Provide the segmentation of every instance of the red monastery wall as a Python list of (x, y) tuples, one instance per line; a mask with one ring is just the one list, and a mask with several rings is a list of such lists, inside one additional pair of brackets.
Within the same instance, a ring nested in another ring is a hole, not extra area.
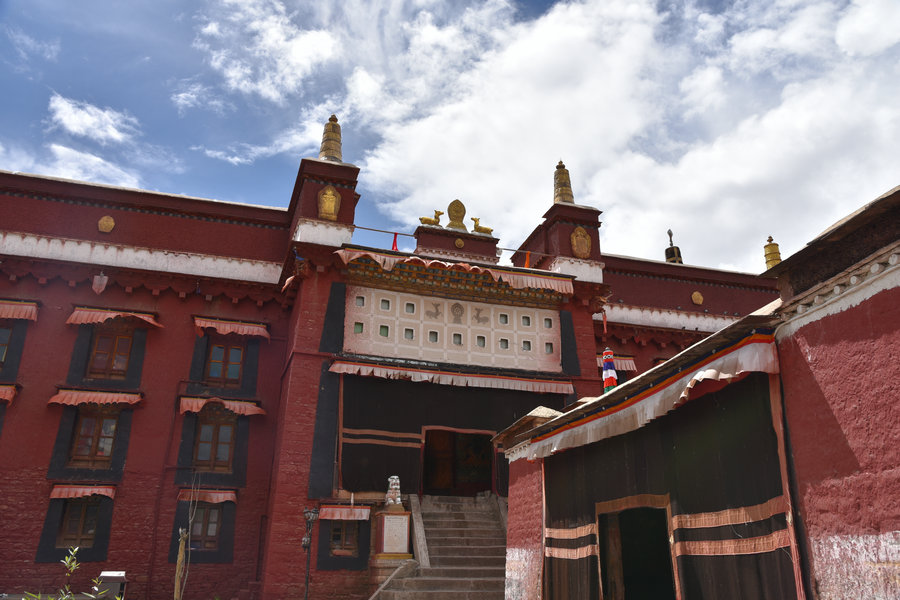
[(900, 289), (895, 288), (880, 293), (843, 312), (809, 323), (779, 342), (786, 411), (797, 481), (800, 512), (808, 535), (813, 573), (820, 598), (896, 598), (898, 575), (896, 549), (900, 534), (900, 439)]
[(510, 479), (508, 505), (506, 576), (506, 598), (514, 598), (518, 600), (538, 600), (541, 596), (541, 578), (543, 559), (543, 482), (541, 461), (529, 462), (523, 458), (510, 463)]

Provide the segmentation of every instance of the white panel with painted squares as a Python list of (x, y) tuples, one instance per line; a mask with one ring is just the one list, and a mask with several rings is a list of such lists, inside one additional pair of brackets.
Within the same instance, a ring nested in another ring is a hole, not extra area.
[(344, 344), (344, 351), (359, 354), (501, 368), (510, 368), (550, 372), (561, 372), (559, 313), (551, 310), (490, 304), (416, 295), (348, 285), (347, 291)]

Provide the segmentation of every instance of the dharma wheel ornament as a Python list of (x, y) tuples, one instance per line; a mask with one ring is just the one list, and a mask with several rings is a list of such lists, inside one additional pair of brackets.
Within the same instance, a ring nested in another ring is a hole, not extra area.
[(460, 200), (456, 199), (448, 205), (447, 213), (450, 220), (446, 227), (463, 231), (468, 231), (466, 226), (463, 222), (466, 213), (466, 209), (463, 203)]

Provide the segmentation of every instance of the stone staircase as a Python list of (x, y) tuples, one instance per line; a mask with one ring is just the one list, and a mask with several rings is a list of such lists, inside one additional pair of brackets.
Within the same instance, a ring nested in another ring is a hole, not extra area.
[(380, 600), (504, 600), (506, 533), (502, 523), (496, 497), (482, 496), (473, 498), (446, 496), (424, 496), (422, 500), (422, 516), (430, 563), (430, 567), (419, 567), (414, 577), (393, 579), (377, 596)]

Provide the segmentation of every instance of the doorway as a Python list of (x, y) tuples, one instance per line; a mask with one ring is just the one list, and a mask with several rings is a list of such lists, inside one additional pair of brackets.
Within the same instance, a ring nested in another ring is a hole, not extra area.
[(479, 492), (492, 490), (492, 465), (493, 451), (490, 434), (468, 433), (439, 429), (426, 429), (423, 466), (423, 493), (434, 495), (448, 495), (473, 496)]
[(598, 515), (598, 523), (602, 596), (606, 600), (676, 600), (671, 555), (668, 540), (667, 513), (665, 509), (641, 507)]

